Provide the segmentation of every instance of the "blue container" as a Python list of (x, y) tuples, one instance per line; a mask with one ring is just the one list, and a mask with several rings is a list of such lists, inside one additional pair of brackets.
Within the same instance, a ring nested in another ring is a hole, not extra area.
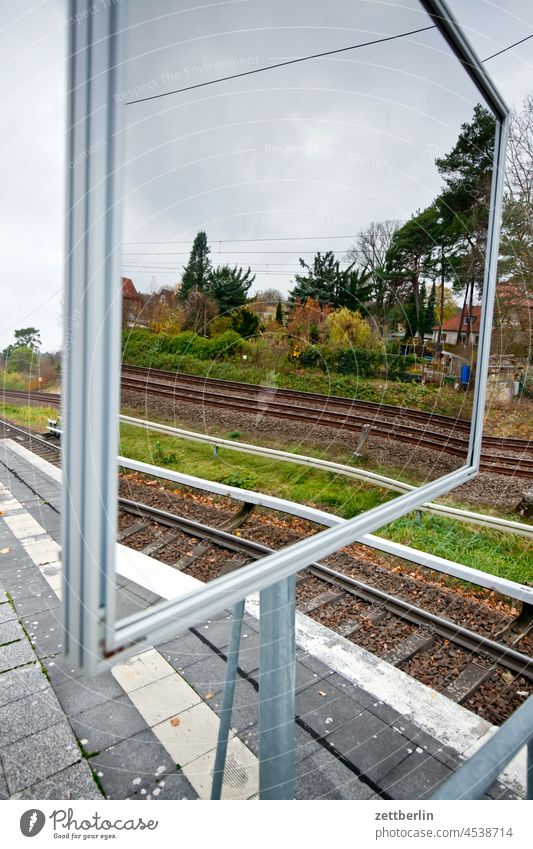
[(461, 368), (461, 373), (460, 380), (461, 384), (467, 386), (469, 383), (470, 377), (470, 373), (471, 369), (469, 365), (463, 365)]

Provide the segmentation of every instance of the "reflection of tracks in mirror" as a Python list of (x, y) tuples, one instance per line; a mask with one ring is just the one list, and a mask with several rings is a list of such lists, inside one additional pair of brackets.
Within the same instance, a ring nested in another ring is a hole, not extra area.
[[(483, 442), (489, 441), (489, 446), (498, 448), (519, 451), (519, 456), (483, 453), (480, 464), (480, 470), (488, 473), (527, 478), (533, 478), (533, 457), (523, 455), (533, 452), (533, 441), (492, 437), (486, 437)], [(467, 440), (435, 433), (428, 436), (427, 432), (403, 426), (400, 433), (396, 424), (379, 430), (373, 422), (368, 435), (380, 435), (387, 439), (413, 443), (423, 448), (432, 448), (466, 458)], [(4, 400), (25, 400), (34, 404), (45, 403), (59, 406), (61, 396), (41, 393), (28, 393), (4, 390)], [(311, 421), (315, 424), (338, 427), (339, 423), (333, 425), (322, 416), (317, 423), (316, 417), (317, 411), (302, 414), (300, 407), (297, 412), (282, 412), (283, 417), (294, 420)], [(350, 425), (344, 417), (341, 429), (362, 433), (368, 425), (367, 419), (361, 418), (361, 423), (354, 427)], [(150, 394), (176, 398), (176, 392), (167, 388), (150, 387)], [(208, 401), (202, 396), (202, 403), (211, 404), (223, 408), (232, 408), (231, 402), (221, 401), (218, 395), (216, 399)], [(251, 412), (248, 406), (239, 405), (238, 409), (246, 413)], [(461, 451), (451, 445), (451, 440), (463, 446)], [(261, 412), (261, 416), (271, 414), (266, 407)], [(5, 427), (17, 428), (5, 421)], [(403, 431), (409, 431), (411, 435), (405, 435)], [(33, 440), (40, 438), (34, 435)], [(143, 386), (143, 392), (148, 388)]]
[[(260, 420), (267, 416), (358, 433), (370, 424), (370, 436), (401, 442), (459, 457), (466, 461), (470, 423), (466, 420), (412, 409), (291, 390), (277, 389), (265, 394), (264, 387), (209, 378), (204, 378), (130, 366), (123, 366), (122, 389), (127, 392), (142, 393), (198, 405), (249, 414)], [(498, 474), (533, 477), (533, 455), (533, 443), (527, 440), (486, 436), (483, 440), (481, 470)], [(517, 456), (498, 452), (517, 452)]]
[[(344, 637), (410, 674), (453, 700), (481, 713), (486, 703), (492, 703), (497, 722), (504, 720), (533, 689), (533, 646), (530, 623), (520, 627), (521, 617), (503, 616), (485, 604), (474, 602), (431, 581), (399, 576), (381, 566), (375, 567), (376, 585), (352, 577), (333, 565), (340, 556), (345, 565), (355, 561), (347, 552), (328, 558), (328, 563), (316, 563), (297, 576), (297, 609)], [(122, 501), (121, 506), (130, 515), (132, 535), (123, 532), (121, 540), (149, 554), (143, 540), (159, 532), (158, 558), (203, 581), (211, 580), (228, 571), (246, 566), (272, 551), (271, 547), (177, 515), (138, 503)], [(517, 686), (512, 698), (502, 700), (502, 689), (512, 682)], [(449, 619), (433, 611), (443, 604), (444, 597)], [(146, 526), (140, 531), (135, 517), (142, 516)], [(170, 532), (177, 535), (173, 543), (164, 544)], [(483, 702), (476, 707), (471, 702), (474, 698)], [(183, 554), (177, 559), (175, 545)], [(164, 530), (155, 531), (159, 523)], [(419, 606), (422, 596), (424, 607)]]

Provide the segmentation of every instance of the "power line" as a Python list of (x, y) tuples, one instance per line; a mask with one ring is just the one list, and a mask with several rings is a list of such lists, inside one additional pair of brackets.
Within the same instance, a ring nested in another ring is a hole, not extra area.
[[(264, 250), (242, 251), (210, 251), (213, 257), (224, 255), (234, 256), (251, 255), (277, 255), (284, 254), (289, 255), (300, 254), (309, 254), (313, 255), (317, 252), (313, 250), (302, 250), (296, 249), (294, 250)], [(138, 253), (132, 252), (123, 252), (124, 257), (148, 257), (183, 256), (189, 256), (189, 251), (156, 252), (148, 251)], [(349, 251), (353, 248), (348, 247), (343, 250)], [(336, 249), (342, 252), (343, 249)]]
[[(240, 239), (211, 238), (211, 243), (218, 244), (230, 243), (253, 242), (282, 241), (303, 241), (333, 239), (354, 239), (355, 235), (350, 234), (346, 235), (325, 235), (321, 236), (269, 237), (244, 238)], [(192, 239), (180, 241), (178, 240), (156, 241), (138, 241), (124, 242), (125, 245), (164, 244), (191, 244)]]
[(167, 92), (151, 95), (136, 100), (126, 101), (124, 105), (132, 105), (165, 97), (240, 78), (268, 71), (276, 68), (289, 66), (318, 58), (322, 58), (398, 39), (435, 29), (435, 24), (426, 27), (370, 41), (305, 56), (280, 62), (254, 69), (196, 84)]
[(529, 35), (491, 55), (480, 61), (486, 62), (500, 55), (521, 44), (527, 41), (533, 37), (533, 33)]

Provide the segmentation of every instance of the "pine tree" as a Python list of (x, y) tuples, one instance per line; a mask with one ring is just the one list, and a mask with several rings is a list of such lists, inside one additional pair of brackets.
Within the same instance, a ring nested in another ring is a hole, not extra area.
[(187, 265), (184, 268), (181, 285), (178, 294), (178, 298), (182, 301), (186, 300), (190, 292), (194, 289), (200, 292), (206, 292), (208, 288), (211, 271), (211, 263), (209, 257), (210, 249), (207, 243), (207, 237), (205, 231), (199, 231), (195, 237)]
[(432, 335), (436, 320), (436, 285), (434, 281), (424, 309), (424, 317), (422, 331), (424, 335)]
[(300, 258), (299, 263), (306, 273), (295, 275), (296, 285), (289, 294), (289, 301), (292, 305), (298, 300), (304, 303), (309, 299), (317, 300), (321, 306), (329, 306), (336, 309), (344, 306), (354, 309), (359, 308), (369, 300), (373, 286), (369, 272), (356, 268), (354, 262), (344, 269), (340, 269), (340, 262), (335, 257), (331, 250), (323, 254), (319, 252), (314, 257), (312, 266)]
[(282, 306), (281, 301), (278, 301), (276, 309), (275, 319), (277, 324), (282, 325), (283, 325), (284, 319), (283, 310)]
[(231, 268), (227, 265), (223, 265), (212, 271), (209, 277), (209, 285), (210, 295), (217, 304), (222, 315), (245, 304), (248, 291), (255, 279), (249, 267), (245, 272), (242, 268)]

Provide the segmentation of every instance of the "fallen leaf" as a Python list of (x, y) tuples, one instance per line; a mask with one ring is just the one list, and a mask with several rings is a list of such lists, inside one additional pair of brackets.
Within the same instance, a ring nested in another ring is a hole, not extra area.
[(10, 550), (10, 548), (8, 547), (6, 547), (2, 549), (1, 548), (0, 553), (5, 554), (9, 552)]
[(180, 721), (179, 717), (174, 717), (170, 719), (170, 723), (173, 727), (177, 727), (180, 723), (181, 719)]
[(204, 696), (205, 700), (209, 700), (212, 699), (214, 694), (211, 692), (209, 692)]

